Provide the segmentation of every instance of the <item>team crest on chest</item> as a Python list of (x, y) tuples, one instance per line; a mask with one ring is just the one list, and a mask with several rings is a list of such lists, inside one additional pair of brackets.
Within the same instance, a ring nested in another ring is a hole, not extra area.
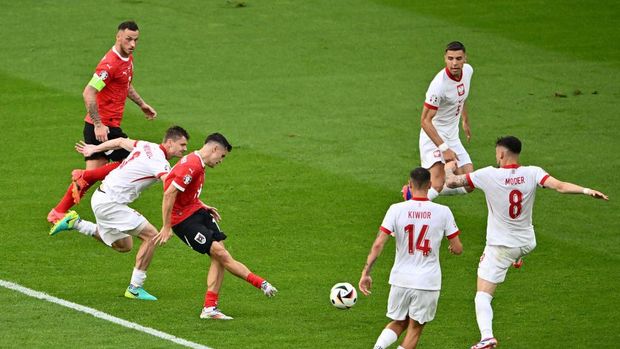
[(461, 96), (465, 94), (465, 89), (464, 84), (461, 84), (457, 85), (457, 92), (459, 96)]

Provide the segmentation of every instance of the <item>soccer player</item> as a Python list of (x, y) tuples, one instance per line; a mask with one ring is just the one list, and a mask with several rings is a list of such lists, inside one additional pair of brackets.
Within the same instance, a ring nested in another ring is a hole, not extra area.
[(387, 316), (392, 320), (381, 333), (375, 344), (374, 349), (384, 349), (394, 343), (406, 328), (407, 332), (399, 348), (415, 349), (425, 324), (434, 319), (441, 286), (441, 272), (439, 260), (440, 245), (445, 236), (449, 241), (449, 251), (457, 255), (462, 253), (462, 245), (458, 236), (460, 232), (456, 224), (451, 210), (446, 206), (429, 201), (427, 197), (431, 184), (431, 173), (426, 169), (420, 167), (411, 171), (408, 185), (413, 197), (410, 200), (391, 205), (386, 214), (379, 231), (370, 251), (359, 282), (359, 290), (368, 297), (372, 285), (371, 270), (390, 235), (396, 238), (396, 256), (390, 275), (389, 282), (391, 286), (388, 302)]
[(222, 283), (225, 270), (261, 289), (266, 296), (271, 297), (277, 293), (277, 289), (261, 277), (253, 273), (243, 264), (233, 258), (224, 246), (223, 240), (227, 237), (220, 229), (217, 222), (221, 219), (217, 209), (204, 204), (199, 198), (204, 181), (205, 167), (213, 168), (221, 163), (228, 153), (232, 150), (232, 146), (224, 136), (218, 133), (213, 133), (207, 137), (202, 148), (182, 158), (173, 168), (164, 183), (164, 194), (162, 206), (163, 227), (153, 242), (161, 245), (168, 241), (173, 231), (181, 240), (198, 253), (210, 255), (211, 263), (207, 277), (207, 290), (200, 318), (209, 319), (229, 320), (233, 318), (225, 315), (217, 308), (219, 293)]
[[(118, 26), (115, 43), (98, 64), (92, 78), (84, 89), (83, 96), (87, 112), (85, 119), (83, 134), (86, 143), (96, 145), (111, 139), (128, 137), (120, 127), (123, 115), (127, 97), (139, 106), (149, 121), (157, 117), (157, 112), (143, 100), (133, 86), (132, 82), (133, 74), (133, 53), (139, 37), (139, 27), (134, 21), (125, 21)], [(84, 193), (92, 183), (82, 179), (82, 170), (73, 170), (72, 175), (72, 183), (63, 197), (59, 202), (49, 213), (47, 219), (50, 223), (55, 223), (64, 216), (67, 210), (80, 200)], [(85, 157), (87, 169), (102, 169), (92, 175), (101, 180), (112, 170), (128, 155), (128, 151), (122, 148), (111, 151), (94, 153)]]
[(75, 148), (86, 156), (98, 152), (121, 148), (130, 152), (128, 157), (104, 179), (101, 185), (92, 196), (91, 204), (96, 220), (96, 224), (81, 219), (75, 211), (70, 211), (57, 223), (51, 229), (49, 234), (53, 236), (64, 230), (76, 229), (82, 234), (93, 237), (119, 252), (128, 252), (132, 249), (133, 241), (132, 236), (137, 236), (142, 241), (136, 256), (136, 260), (130, 283), (125, 292), (125, 297), (143, 300), (157, 300), (144, 289), (143, 285), (146, 278), (146, 272), (154, 252), (154, 246), (150, 241), (159, 231), (143, 216), (128, 205), (137, 199), (141, 192), (159, 180), (164, 180), (170, 170), (169, 159), (182, 156), (186, 152), (189, 135), (184, 129), (178, 126), (173, 126), (167, 130), (162, 144), (158, 144), (124, 138), (117, 138), (98, 145), (84, 144)]
[[(473, 171), (473, 165), (469, 155), (459, 139), (459, 121), (462, 117), (462, 126), (468, 142), (471, 138), (471, 132), (465, 103), (469, 93), (471, 79), (473, 74), (473, 68), (466, 62), (467, 58), (465, 46), (461, 42), (455, 41), (448, 44), (445, 50), (444, 59), (446, 67), (435, 76), (427, 90), (421, 118), (421, 127), (419, 139), (419, 149), (422, 167), (430, 169), (432, 186), (429, 192), (429, 199), (433, 200), (439, 195), (450, 195), (465, 194), (472, 189), (467, 187), (454, 189), (444, 187), (445, 174), (443, 165), (449, 161), (456, 160), (458, 165), (457, 173), (468, 173)], [(406, 184), (403, 188), (403, 196), (407, 201), (411, 196)]]
[(531, 252), (537, 246), (532, 221), (533, 206), (537, 187), (550, 188), (564, 194), (582, 194), (601, 199), (608, 200), (607, 196), (601, 192), (570, 183), (561, 181), (551, 176), (539, 166), (520, 166), (519, 157), (522, 147), (520, 140), (512, 136), (498, 138), (496, 145), (496, 161), (500, 168), (488, 167), (467, 174), (455, 175), (456, 164), (452, 161), (446, 164), (446, 185), (452, 188), (468, 186), (481, 189), (485, 194), (488, 210), (486, 245), (478, 266), (477, 291), (475, 298), (476, 316), (481, 335), (481, 341), (471, 347), (471, 349), (481, 349), (494, 348), (498, 345), (492, 329), (493, 310), (491, 304), (496, 287), (503, 282), (510, 266), (520, 267), (524, 256)]

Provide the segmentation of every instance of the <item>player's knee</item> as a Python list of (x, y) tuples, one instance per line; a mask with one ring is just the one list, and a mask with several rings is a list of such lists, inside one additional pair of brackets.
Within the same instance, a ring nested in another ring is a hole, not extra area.
[(127, 238), (119, 240), (118, 240), (113, 243), (112, 244), (112, 248), (117, 251), (122, 253), (126, 253), (131, 251), (132, 247), (132, 242), (131, 238)]
[(157, 234), (158, 232), (156, 228), (151, 224), (150, 223), (145, 226), (145, 228), (141, 230), (138, 236), (141, 240), (145, 241), (149, 241), (154, 238)]
[(215, 259), (219, 262), (223, 264), (233, 259), (222, 243), (217, 241), (214, 241), (211, 246), (210, 254), (212, 259), (213, 258)]

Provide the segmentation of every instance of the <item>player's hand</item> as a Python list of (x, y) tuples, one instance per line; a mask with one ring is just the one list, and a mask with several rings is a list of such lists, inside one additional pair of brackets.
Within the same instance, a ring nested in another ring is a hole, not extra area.
[(469, 143), (471, 138), (471, 129), (468, 123), (463, 122), (462, 124), (463, 130), (465, 133), (467, 141), (467, 143)]
[(443, 155), (444, 161), (447, 163), (451, 161), (455, 161), (459, 160), (458, 157), (454, 151), (450, 149), (447, 149), (446, 151), (442, 153)]
[(602, 199), (607, 201), (609, 200), (608, 196), (598, 191), (590, 189), (590, 193), (589, 195), (593, 197), (598, 199)]
[(100, 123), (100, 124), (94, 126), (94, 129), (95, 137), (98, 141), (103, 143), (104, 142), (108, 140), (108, 136), (109, 130), (108, 126), (105, 125)]
[(218, 222), (221, 220), (221, 217), (217, 209), (217, 208), (209, 206), (203, 203), (203, 207), (209, 212), (210, 212), (215, 221)]
[(456, 171), (457, 167), (457, 165), (456, 161), (448, 161), (450, 162), (446, 162), (446, 164), (444, 166), (444, 170), (451, 170), (452, 172)]
[(158, 234), (152, 239), (152, 243), (160, 246), (164, 244), (168, 241), (172, 234), (172, 232), (171, 228), (162, 228)]
[(372, 284), (372, 280), (371, 276), (367, 275), (363, 275), (360, 279), (359, 284), (358, 282), (358, 287), (362, 293), (366, 296), (370, 295), (371, 293), (370, 288), (371, 290)]
[(148, 120), (152, 120), (156, 118), (157, 117), (157, 113), (156, 110), (149, 105), (145, 103), (140, 107), (143, 112)]
[(83, 141), (81, 141), (75, 144), (75, 150), (80, 153), (82, 154), (86, 157), (90, 156), (95, 153), (95, 150), (96, 146), (91, 144), (87, 144)]

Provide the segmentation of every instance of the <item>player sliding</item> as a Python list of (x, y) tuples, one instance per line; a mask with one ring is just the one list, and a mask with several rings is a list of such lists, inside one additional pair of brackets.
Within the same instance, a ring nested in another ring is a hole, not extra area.
[(457, 255), (462, 253), (462, 245), (458, 236), (460, 232), (455, 222), (452, 212), (448, 207), (429, 201), (427, 197), (431, 184), (429, 171), (420, 167), (411, 171), (408, 187), (414, 196), (410, 200), (391, 205), (386, 214), (363, 269), (359, 284), (359, 290), (368, 297), (372, 285), (371, 270), (389, 237), (394, 236), (396, 243), (396, 256), (389, 280), (391, 287), (388, 302), (387, 316), (392, 320), (381, 333), (375, 344), (374, 349), (385, 349), (397, 340), (403, 331), (407, 331), (399, 348), (411, 349), (416, 347), (424, 326), (434, 319), (441, 287), (441, 271), (439, 261), (440, 244), (445, 236), (449, 241), (449, 251)]
[[(457, 174), (473, 172), (473, 165), (469, 155), (459, 139), (459, 121), (462, 117), (462, 124), (468, 143), (471, 137), (468, 114), (465, 103), (469, 93), (471, 79), (473, 74), (473, 68), (465, 62), (467, 58), (465, 47), (461, 42), (455, 41), (447, 45), (444, 56), (445, 68), (436, 74), (427, 91), (421, 118), (421, 128), (419, 138), (419, 149), (422, 166), (430, 171), (432, 185), (427, 196), (431, 201), (439, 195), (465, 194), (472, 190), (466, 187), (454, 189), (444, 187), (445, 176), (444, 167), (445, 162), (456, 160), (458, 165)], [(406, 184), (402, 191), (406, 201), (412, 196)]]
[(121, 148), (130, 152), (127, 158), (103, 180), (102, 184), (92, 195), (91, 204), (96, 220), (96, 224), (81, 219), (75, 211), (70, 211), (50, 229), (50, 235), (54, 236), (64, 230), (76, 229), (82, 234), (93, 237), (120, 252), (129, 252), (133, 245), (132, 236), (137, 236), (142, 242), (136, 256), (136, 260), (130, 283), (125, 293), (125, 297), (144, 300), (157, 300), (143, 288), (147, 270), (154, 252), (154, 246), (150, 241), (158, 232), (156, 228), (146, 220), (144, 216), (128, 206), (139, 196), (141, 192), (159, 180), (164, 180), (170, 170), (169, 158), (180, 157), (187, 151), (188, 134), (182, 127), (174, 126), (167, 130), (162, 145), (143, 141), (136, 141), (126, 138), (117, 138), (98, 145), (83, 144), (76, 146), (77, 150), (87, 157), (94, 153)]
[(463, 175), (454, 175), (456, 165), (453, 161), (446, 164), (446, 186), (453, 188), (468, 186), (481, 189), (485, 194), (488, 210), (486, 245), (478, 267), (477, 292), (475, 298), (476, 316), (482, 339), (470, 349), (482, 349), (495, 348), (498, 342), (494, 336), (492, 328), (493, 311), (491, 303), (496, 287), (505, 280), (508, 268), (512, 265), (519, 267), (522, 262), (521, 258), (531, 252), (537, 246), (532, 221), (532, 213), (537, 186), (554, 189), (564, 194), (583, 194), (596, 198), (608, 200), (607, 196), (601, 192), (558, 180), (548, 175), (542, 168), (534, 166), (521, 166), (518, 161), (522, 146), (520, 140), (512, 136), (499, 138), (496, 143), (496, 160), (500, 168), (488, 167)]
[(217, 308), (219, 293), (223, 280), (225, 269), (263, 291), (266, 296), (273, 297), (278, 290), (261, 277), (252, 273), (245, 265), (235, 260), (226, 249), (223, 242), (226, 236), (220, 229), (217, 222), (221, 219), (217, 209), (204, 204), (199, 198), (204, 181), (205, 167), (213, 168), (221, 163), (226, 156), (233, 148), (224, 136), (218, 133), (213, 133), (207, 137), (202, 148), (182, 158), (173, 168), (164, 183), (164, 194), (162, 206), (163, 227), (153, 241), (161, 245), (168, 241), (173, 231), (181, 240), (197, 252), (210, 255), (211, 263), (207, 276), (207, 290), (200, 318), (209, 319), (229, 320), (233, 318), (225, 315)]

